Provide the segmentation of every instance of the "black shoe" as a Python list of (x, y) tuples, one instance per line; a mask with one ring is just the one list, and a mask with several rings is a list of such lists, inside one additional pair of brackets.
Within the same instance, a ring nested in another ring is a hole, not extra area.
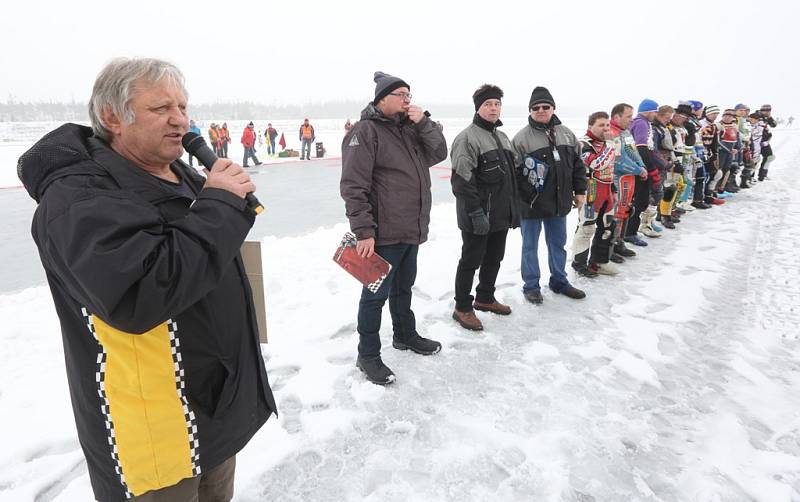
[(690, 204), (694, 207), (698, 209), (710, 209), (711, 206), (702, 201), (694, 201)]
[(662, 218), (661, 222), (664, 227), (670, 229), (674, 229), (676, 228), (673, 222), (672, 223), (672, 218), (668, 216), (662, 216)]
[(612, 253), (609, 259), (613, 262), (618, 264), (623, 263), (624, 263), (625, 259), (620, 255), (616, 253)]
[(524, 292), (524, 296), (526, 300), (534, 304), (543, 304), (543, 298), (539, 290), (532, 290), (530, 291)]
[(686, 210), (682, 208), (678, 207), (676, 207), (674, 211), (675, 212), (676, 212), (680, 215), (682, 215), (686, 213)]
[(387, 385), (393, 383), (396, 379), (394, 374), (382, 361), (380, 357), (365, 359), (359, 357), (356, 362), (356, 366), (361, 370), (369, 381), (378, 385)]
[(618, 242), (620, 243), (615, 244), (613, 248), (613, 253), (614, 253), (627, 258), (636, 256), (636, 252), (626, 247), (623, 242)]
[(573, 261), (570, 266), (581, 276), (589, 278), (595, 278), (598, 274), (597, 272), (592, 270), (588, 267), (577, 262)]
[(552, 290), (558, 294), (562, 294), (570, 298), (575, 299), (582, 299), (586, 297), (585, 292), (574, 287), (570, 285), (560, 290)]
[(403, 341), (393, 338), (393, 348), (400, 350), (411, 350), (417, 354), (426, 355), (432, 355), (441, 352), (441, 343), (422, 337), (416, 333), (408, 339)]

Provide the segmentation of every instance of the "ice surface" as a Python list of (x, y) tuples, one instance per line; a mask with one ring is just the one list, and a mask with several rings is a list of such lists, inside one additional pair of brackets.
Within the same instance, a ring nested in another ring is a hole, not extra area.
[[(264, 262), (270, 343), (262, 349), (281, 415), (269, 422), (237, 457), (236, 500), (386, 501), (493, 500), (556, 501), (682, 501), (707, 502), (800, 500), (800, 350), (798, 342), (800, 275), (797, 259), (800, 212), (794, 168), (800, 161), (800, 133), (775, 131), (776, 158), (767, 181), (730, 199), (724, 206), (687, 215), (677, 229), (636, 252), (617, 277), (571, 278), (589, 297), (577, 302), (543, 289), (544, 305), (526, 304), (519, 287), (520, 235), (511, 231), (498, 282), (498, 297), (515, 310), (509, 318), (478, 313), (487, 329), (478, 333), (464, 331), (451, 320), (454, 273), (461, 245), (453, 203), (434, 206), (430, 241), (421, 247), (414, 305), (420, 334), (442, 341), (443, 352), (426, 358), (391, 348), (391, 322), (387, 311), (383, 323), (384, 360), (397, 374), (397, 383), (384, 389), (367, 383), (355, 367), (357, 284), (331, 262), (332, 253), (346, 226), (333, 224), (299, 236), (264, 238)], [(40, 286), (0, 297), (2, 332), (0, 396), (0, 500), (90, 500), (91, 491), (75, 432), (65, 378), (58, 323), (47, 287)]]

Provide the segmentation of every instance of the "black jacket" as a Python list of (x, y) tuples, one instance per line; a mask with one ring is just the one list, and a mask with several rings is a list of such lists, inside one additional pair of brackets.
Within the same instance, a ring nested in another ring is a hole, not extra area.
[(48, 134), (20, 158), (18, 172), (30, 195), (39, 202), (31, 226), (61, 324), (69, 386), (78, 433), (97, 500), (117, 500), (167, 486), (209, 470), (238, 452), (276, 409), (261, 356), (251, 291), (238, 250), (254, 221), (241, 198), (220, 189), (202, 189), (204, 179), (178, 159), (170, 167), (197, 196), (195, 201), (126, 160), (85, 127), (67, 123)]
[[(573, 207), (573, 195), (586, 193), (587, 186), (586, 169), (580, 157), (580, 145), (573, 132), (561, 124), (557, 116), (553, 115), (549, 124), (541, 124), (534, 121), (529, 117), (529, 124), (517, 133), (512, 142), (519, 159), (516, 170), (521, 212), (521, 218), (526, 219), (559, 216), (567, 216)], [(542, 165), (546, 171), (543, 185), (538, 192), (531, 182), (531, 169)]]
[(489, 217), (491, 233), (519, 226), (519, 214), (516, 198), (515, 155), (511, 143), (506, 135), (497, 129), (502, 123), (489, 123), (476, 114), (471, 124), (455, 138), (451, 150), (452, 168), (451, 183), (453, 192), (456, 197), (457, 218), (459, 229), (466, 232), (473, 232), (471, 213), (482, 211)]

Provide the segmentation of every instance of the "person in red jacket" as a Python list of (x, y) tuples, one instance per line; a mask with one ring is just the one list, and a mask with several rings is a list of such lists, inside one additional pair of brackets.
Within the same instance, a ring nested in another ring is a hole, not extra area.
[(257, 158), (255, 154), (255, 145), (256, 135), (253, 122), (251, 121), (244, 130), (242, 135), (241, 142), (243, 144), (244, 148), (243, 167), (248, 167), (248, 159), (252, 158), (257, 166), (262, 164)]

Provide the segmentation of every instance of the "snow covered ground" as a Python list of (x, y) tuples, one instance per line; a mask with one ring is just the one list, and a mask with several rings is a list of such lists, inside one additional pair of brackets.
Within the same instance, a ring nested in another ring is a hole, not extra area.
[[(777, 130), (771, 179), (737, 195), (724, 206), (687, 215), (679, 225), (624, 264), (621, 276), (573, 280), (589, 294), (580, 302), (544, 291), (545, 301), (540, 307), (525, 303), (519, 287), (520, 235), (512, 231), (498, 282), (498, 297), (515, 310), (509, 318), (480, 314), (487, 330), (467, 333), (452, 322), (453, 277), (461, 246), (452, 203), (434, 206), (430, 241), (421, 247), (414, 305), (421, 334), (443, 342), (441, 354), (423, 357), (392, 349), (388, 311), (383, 322), (384, 361), (397, 373), (397, 383), (384, 389), (366, 382), (355, 367), (355, 315), (360, 287), (330, 260), (345, 227), (343, 223), (299, 236), (263, 239), (270, 343), (263, 349), (281, 417), (271, 419), (237, 458), (236, 500), (327, 501), (444, 501), (448, 500), (773, 502), (800, 500), (800, 269), (798, 262), (800, 199), (796, 195), (795, 169), (800, 161), (800, 132)], [(0, 501), (91, 500), (91, 491), (70, 408), (57, 320), (46, 285), (0, 297), (3, 342), (0, 351)]]

